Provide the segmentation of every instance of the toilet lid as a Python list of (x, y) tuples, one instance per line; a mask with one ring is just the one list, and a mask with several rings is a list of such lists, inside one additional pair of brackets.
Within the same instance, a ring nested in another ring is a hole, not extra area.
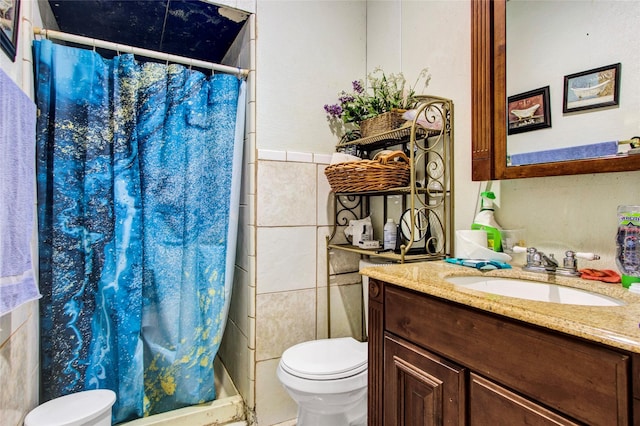
[(281, 367), (290, 374), (302, 378), (314, 380), (331, 380), (353, 376), (367, 369), (367, 344), (360, 342), (350, 337), (345, 338), (325, 339), (300, 343), (286, 350), (283, 354), (281, 360)]
[(26, 416), (24, 424), (27, 426), (35, 425), (54, 426), (62, 425), (69, 426), (84, 425), (90, 420), (99, 416), (107, 410), (110, 410), (116, 399), (115, 393), (110, 390), (101, 389), (99, 390), (91, 390), (74, 393), (51, 400), (37, 407)]

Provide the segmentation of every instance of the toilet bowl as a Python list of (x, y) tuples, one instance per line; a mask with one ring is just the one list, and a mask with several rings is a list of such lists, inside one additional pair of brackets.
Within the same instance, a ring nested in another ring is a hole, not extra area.
[(111, 390), (100, 389), (79, 392), (53, 399), (37, 407), (33, 411), (29, 412), (24, 421), (24, 426), (111, 426), (111, 422), (112, 414), (111, 409), (116, 399), (115, 393)]
[[(367, 386), (368, 346), (367, 342), (360, 342), (350, 337), (309, 341), (297, 344), (284, 351), (277, 369), (277, 375), (282, 385), (298, 406), (297, 426), (365, 426), (367, 422)], [(363, 293), (365, 317), (365, 324), (368, 319), (368, 278), (363, 276)], [(380, 262), (361, 260), (360, 267), (387, 264), (384, 260)]]
[(305, 342), (292, 346), (283, 353), (277, 369), (277, 375), (283, 386), (291, 397), (298, 405), (298, 426), (362, 426), (366, 425), (367, 399), (367, 343), (358, 341), (350, 337), (326, 339)]

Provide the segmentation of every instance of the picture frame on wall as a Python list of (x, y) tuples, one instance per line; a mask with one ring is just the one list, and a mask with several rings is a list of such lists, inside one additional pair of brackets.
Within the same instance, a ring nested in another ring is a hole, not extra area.
[(0, 46), (2, 49), (12, 61), (15, 61), (18, 36), (19, 10), (20, 10), (20, 0), (0, 0)]
[(508, 135), (551, 127), (550, 90), (549, 86), (544, 87), (508, 97)]
[(618, 63), (564, 76), (563, 113), (568, 113), (592, 109), (615, 106), (619, 105), (619, 94), (621, 63)]

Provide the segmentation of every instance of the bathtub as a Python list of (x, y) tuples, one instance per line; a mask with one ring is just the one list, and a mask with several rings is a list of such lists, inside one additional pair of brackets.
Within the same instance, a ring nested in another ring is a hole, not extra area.
[(217, 399), (209, 403), (179, 409), (119, 424), (119, 426), (189, 426), (222, 425), (246, 425), (244, 403), (222, 363), (217, 356), (214, 362), (215, 385), (218, 395)]

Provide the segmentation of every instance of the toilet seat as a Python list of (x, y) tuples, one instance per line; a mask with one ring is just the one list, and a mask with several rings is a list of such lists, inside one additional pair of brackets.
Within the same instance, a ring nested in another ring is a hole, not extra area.
[(335, 380), (353, 376), (367, 370), (367, 345), (350, 337), (343, 338), (324, 339), (305, 342), (292, 346), (283, 353), (280, 364), (283, 370), (292, 375), (301, 378), (311, 380)]

